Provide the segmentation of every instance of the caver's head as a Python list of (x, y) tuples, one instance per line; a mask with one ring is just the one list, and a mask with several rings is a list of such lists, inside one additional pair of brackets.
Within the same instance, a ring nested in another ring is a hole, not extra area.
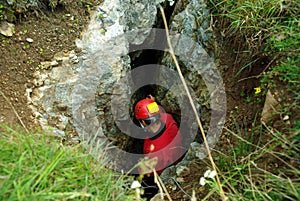
[(159, 126), (160, 124), (160, 109), (158, 105), (154, 100), (148, 98), (141, 100), (135, 105), (134, 112), (135, 117), (138, 121), (141, 127), (151, 132), (155, 132), (156, 129), (154, 129), (159, 122)]

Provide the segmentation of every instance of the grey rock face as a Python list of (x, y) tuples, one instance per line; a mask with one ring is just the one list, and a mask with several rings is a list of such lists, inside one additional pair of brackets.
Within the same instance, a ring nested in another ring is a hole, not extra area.
[[(65, 116), (68, 117), (67, 121), (73, 125), (81, 136), (90, 137), (91, 133), (104, 138), (104, 134), (111, 140), (116, 142), (123, 149), (128, 142), (128, 137), (120, 132), (115, 123), (112, 115), (110, 102), (115, 84), (120, 78), (125, 76), (131, 69), (129, 56), (127, 55), (129, 51), (129, 44), (141, 44), (149, 34), (151, 27), (155, 24), (157, 10), (155, 1), (148, 0), (138, 1), (123, 1), (113, 0), (104, 2), (93, 15), (86, 31), (82, 34), (82, 38), (76, 42), (77, 46), (82, 49), (82, 54), (76, 55), (73, 51), (66, 56), (59, 55), (51, 61), (44, 62), (39, 70), (35, 73), (34, 88), (28, 90), (28, 101), (34, 112), (36, 120), (45, 128), (53, 127), (50, 129), (59, 130), (60, 136), (63, 136), (64, 130), (59, 129), (66, 127), (57, 122), (49, 122), (58, 119), (63, 119), (66, 123)], [(118, 88), (118, 93), (128, 94), (130, 89), (126, 85)], [(120, 106), (115, 107), (124, 108), (122, 104), (127, 97), (120, 97)], [(126, 31), (138, 30), (144, 28), (136, 33), (124, 35)]]
[[(173, 47), (185, 79), (190, 87), (190, 91), (194, 93), (193, 99), (199, 104), (197, 110), (202, 122), (209, 146), (213, 148), (220, 136), (225, 121), (226, 107), (226, 96), (222, 78), (214, 63), (213, 55), (213, 51), (208, 51), (211, 49), (214, 42), (212, 30), (210, 27), (210, 14), (206, 7), (206, 2), (197, 0), (186, 0), (181, 3), (176, 5), (174, 14), (171, 18), (170, 31), (176, 33), (180, 33), (179, 37), (173, 37), (171, 41)], [(196, 141), (191, 143), (187, 152), (184, 158), (180, 163), (176, 165), (176, 176), (180, 178), (182, 169), (186, 169), (191, 161), (205, 158), (208, 155), (204, 145)], [(168, 53), (164, 55), (162, 62), (165, 66), (175, 69), (174, 61)], [(173, 97), (171, 93), (162, 91), (160, 99), (162, 104), (167, 104), (171, 102), (169, 97)], [(164, 171), (162, 176), (167, 181), (175, 175), (169, 174), (170, 171)], [(177, 105), (172, 105), (171, 112), (176, 114), (180, 110)], [(202, 138), (199, 132), (197, 138)], [(183, 135), (190, 135), (184, 132)], [(189, 115), (194, 116), (194, 112)]]
[[(210, 14), (207, 8), (207, 2), (204, 0), (185, 0), (184, 3), (176, 5), (175, 11), (175, 15), (172, 16), (172, 21), (170, 24), (170, 29), (177, 32), (181, 33), (194, 39), (194, 41), (200, 44), (207, 49), (212, 41), (213, 36), (212, 29), (210, 25)], [(176, 11), (181, 11), (179, 10), (183, 10), (177, 14), (176, 15)]]

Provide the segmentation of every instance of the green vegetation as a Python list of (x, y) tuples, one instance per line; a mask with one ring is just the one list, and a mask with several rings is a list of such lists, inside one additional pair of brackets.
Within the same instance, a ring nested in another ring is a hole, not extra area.
[[(295, 140), (295, 136), (299, 135), (299, 130), (288, 135), (284, 135), (263, 123), (250, 129), (245, 125), (238, 125), (232, 130), (224, 128), (230, 140), (225, 146), (229, 149), (224, 153), (214, 153), (213, 157), (217, 163), (219, 169), (219, 173), (226, 196), (231, 200), (244, 200), (242, 201), (266, 200), (270, 201), (277, 200), (300, 200), (300, 173), (299, 166), (300, 148), (299, 139)], [(219, 197), (218, 187), (214, 178), (213, 181), (209, 181), (207, 185), (203, 186), (210, 192), (201, 200), (213, 200)], [(209, 161), (206, 165), (210, 166)]]
[(295, 100), (300, 100), (300, 81), (299, 76), (300, 56), (299, 52), (300, 48), (300, 23), (299, 18), (300, 6), (300, 2), (295, 0), (288, 1), (276, 0), (248, 0), (244, 1), (228, 0), (218, 0), (216, 1), (210, 1), (212, 5), (212, 9), (216, 17), (221, 20), (221, 27), (225, 29), (224, 34), (227, 36), (239, 36), (240, 40), (244, 38), (247, 45), (248, 50), (243, 50), (249, 52), (249, 56), (254, 59), (242, 67), (237, 74), (239, 75), (241, 71), (248, 67), (258, 59), (253, 56), (259, 56), (266, 55), (271, 58), (273, 58), (273, 63), (276, 65), (269, 65), (269, 71), (265, 72), (261, 75), (263, 86), (268, 87), (274, 87), (274, 80), (278, 79), (288, 85), (287, 89), (293, 92)]
[(3, 9), (4, 7), (1, 3), (0, 5), (0, 20), (3, 20), (4, 18), (3, 13)]
[(24, 51), (25, 50), (30, 48), (30, 44), (27, 44), (23, 46)]
[[(225, 146), (230, 150), (225, 153), (214, 153), (214, 157), (218, 164), (221, 180), (227, 197), (232, 200), (300, 200), (300, 153), (300, 125), (299, 121), (300, 99), (300, 25), (299, 16), (300, 2), (295, 0), (288, 1), (276, 0), (247, 0), (243, 1), (229, 0), (210, 0), (211, 8), (215, 18), (219, 21), (219, 27), (222, 31), (223, 36), (236, 38), (243, 48), (242, 52), (247, 54), (250, 59), (246, 64), (242, 64), (236, 76), (256, 62), (257, 58), (268, 56), (270, 62), (265, 64), (261, 74), (251, 78), (259, 78), (261, 82), (260, 88), (265, 92), (269, 89), (285, 91), (285, 94), (281, 94), (283, 102), (279, 111), (292, 117), (289, 124), (283, 124), (275, 129), (272, 124), (260, 123), (253, 119), (252, 125), (240, 125), (236, 123), (233, 128), (225, 128), (229, 141)], [(207, 188), (209, 192), (203, 200), (212, 200), (218, 190), (215, 182), (209, 182)], [(252, 104), (254, 99), (241, 91), (240, 96), (244, 98), (246, 102)]]
[[(224, 189), (229, 200), (276, 200), (300, 200), (300, 171), (297, 165), (300, 151), (299, 142), (297, 143), (293, 138), (299, 133), (294, 133), (289, 136), (285, 136), (281, 133), (277, 131), (273, 132), (271, 127), (264, 124), (256, 127), (247, 132), (239, 128), (234, 131), (226, 129), (229, 136), (234, 140), (227, 144), (229, 152), (220, 154), (214, 154), (214, 158), (218, 161), (219, 172)], [(216, 183), (212, 182), (207, 188), (211, 190), (204, 200), (210, 200), (216, 190)], [(258, 136), (257, 139), (248, 139), (254, 136)]]
[[(85, 200), (121, 200), (132, 200), (133, 196), (123, 187), (126, 181), (125, 177), (105, 168), (107, 162), (103, 151), (89, 153), (83, 148), (81, 144), (70, 147), (60, 144), (57, 139), (46, 134), (37, 132), (29, 134), (22, 132), (18, 132), (7, 127), (4, 127), (3, 132), (0, 132), (0, 145), (1, 149), (0, 160), (0, 200), (7, 200), (11, 201), (16, 200)], [(95, 156), (98, 156), (99, 161), (96, 161)]]
[[(285, 90), (291, 93), (287, 95), (293, 100), (283, 106), (282, 110), (287, 111), (293, 107), (299, 110), (300, 90), (300, 53), (300, 23), (299, 18), (300, 6), (300, 2), (293, 0), (289, 1), (275, 0), (248, 0), (244, 1), (226, 0), (219, 0), (217, 1), (210, 1), (214, 15), (221, 21), (220, 25), (224, 30), (223, 34), (228, 37), (233, 36), (243, 39), (240, 43), (245, 43), (243, 52), (247, 52), (250, 59), (248, 63), (242, 66), (238, 72), (237, 77), (243, 71), (257, 61), (257, 58), (267, 56), (271, 60), (269, 64), (264, 64), (265, 68), (261, 74), (253, 77), (260, 78), (264, 92), (271, 88), (277, 88), (279, 84)], [(294, 126), (298, 125), (293, 121)], [(248, 102), (252, 102), (248, 97)]]

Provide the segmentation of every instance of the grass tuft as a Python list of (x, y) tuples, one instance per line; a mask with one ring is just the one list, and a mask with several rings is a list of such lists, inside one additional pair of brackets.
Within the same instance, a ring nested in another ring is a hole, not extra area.
[(97, 153), (99, 161), (96, 160), (92, 153), (88, 153), (80, 144), (72, 147), (67, 147), (60, 144), (55, 137), (48, 136), (47, 134), (36, 132), (27, 134), (13, 130), (8, 127), (4, 127), (4, 131), (0, 134), (0, 145), (1, 149), (0, 162), (0, 200), (66, 200), (70, 199), (75, 200), (131, 200), (133, 197), (128, 190), (124, 187), (124, 183), (129, 182), (123, 176), (105, 168), (106, 164), (105, 154), (101, 153)]
[[(237, 127), (233, 130), (225, 128), (227, 137), (230, 139), (226, 145), (228, 149), (227, 153), (222, 153), (218, 152), (214, 153), (214, 157), (217, 158), (219, 171), (222, 183), (226, 196), (231, 200), (255, 201), (266, 200), (270, 201), (277, 200), (300, 200), (300, 172), (298, 160), (300, 158), (299, 145), (297, 147), (294, 140), (295, 134), (288, 137), (268, 126), (264, 124), (256, 126), (256, 129), (252, 129), (252, 134), (249, 136), (261, 136), (261, 139), (249, 139), (247, 134), (241, 127)], [(216, 182), (210, 182), (209, 193), (201, 200), (213, 200), (218, 198)]]

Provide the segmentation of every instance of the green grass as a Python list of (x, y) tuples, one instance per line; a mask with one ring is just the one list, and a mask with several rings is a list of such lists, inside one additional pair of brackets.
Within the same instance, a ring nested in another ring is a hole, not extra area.
[[(283, 134), (264, 124), (260, 124), (251, 130), (251, 136), (261, 136), (261, 139), (249, 139), (249, 132), (244, 131), (241, 127), (237, 127), (233, 130), (226, 129), (227, 138), (231, 140), (225, 146), (229, 148), (225, 153), (215, 152), (214, 155), (219, 171), (220, 178), (226, 195), (230, 200), (255, 201), (266, 200), (270, 201), (277, 200), (300, 200), (300, 172), (299, 165), (297, 161), (300, 157), (300, 149), (299, 142), (294, 139), (300, 132), (300, 131), (292, 133), (288, 136), (284, 136)], [(202, 200), (213, 200), (218, 198), (219, 194), (215, 180), (208, 186), (209, 192)]]
[[(259, 78), (262, 84), (261, 86), (265, 92), (269, 89), (280, 90), (286, 90), (287, 94), (280, 94), (287, 99), (293, 99), (288, 102), (284, 99), (284, 104), (281, 105), (281, 110), (291, 114), (296, 120), (300, 116), (296, 113), (291, 111), (300, 111), (300, 75), (300, 22), (299, 18), (300, 6), (300, 1), (292, 0), (288, 1), (276, 0), (247, 0), (243, 1), (229, 0), (211, 0), (210, 5), (213, 16), (218, 19), (219, 25), (222, 30), (224, 37), (231, 37), (240, 39), (241, 46), (246, 49), (240, 51), (247, 52), (247, 57), (241, 59), (245, 61), (235, 75), (239, 76), (244, 70), (254, 66), (258, 58), (268, 57), (271, 62), (260, 67), (265, 70), (259, 75), (253, 75), (257, 78)], [(298, 126), (293, 119), (292, 126)]]
[[(286, 1), (276, 0), (211, 0), (210, 5), (213, 15), (217, 20), (218, 25), (221, 29), (224, 37), (229, 37), (241, 39), (242, 46), (250, 59), (244, 58), (246, 64), (242, 64), (236, 76), (255, 63), (255, 59), (267, 56), (272, 62), (261, 75), (255, 77), (260, 78), (262, 91), (273, 90), (282, 90), (286, 93), (281, 95), (282, 102), (279, 113), (291, 116), (290, 124), (277, 130), (270, 125), (258, 124), (253, 120), (255, 126), (249, 127), (236, 124), (233, 128), (227, 129), (227, 137), (232, 140), (225, 146), (231, 148), (225, 153), (214, 153), (217, 162), (226, 195), (231, 200), (300, 200), (300, 165), (298, 161), (300, 157), (300, 125), (299, 121), (300, 101), (300, 23), (299, 18), (300, 2), (295, 0)], [(205, 199), (209, 200), (213, 198), (217, 190), (213, 184)]]
[[(286, 1), (278, 0), (247, 0), (243, 1), (229, 0), (210, 0), (211, 8), (214, 15), (219, 20), (225, 36), (238, 36), (246, 41), (248, 50), (244, 50), (244, 52), (249, 52), (249, 58), (253, 59), (240, 67), (236, 75), (238, 75), (253, 64), (259, 56), (266, 55), (271, 58), (277, 58), (273, 67), (267, 73), (262, 76), (262, 82), (267, 86), (274, 86), (272, 82), (277, 78), (281, 81), (288, 84), (287, 89), (293, 92), (295, 100), (300, 100), (300, 83), (299, 74), (300, 58), (299, 54), (300, 46), (300, 23), (299, 18), (300, 6), (300, 2), (295, 0)], [(256, 54), (256, 58), (252, 56)]]
[(282, 23), (287, 18), (296, 18), (299, 12), (300, 6), (300, 2), (295, 0), (288, 1), (276, 0), (247, 0), (243, 1), (239, 0), (210, 0), (213, 10), (215, 16), (221, 16), (223, 21), (228, 27), (229, 32), (232, 33), (240, 31), (249, 38), (262, 38), (267, 36), (267, 34), (273, 34), (274, 29), (276, 30)]
[[(123, 187), (125, 182), (130, 182), (125, 177), (110, 170), (105, 168), (107, 164), (104, 151), (97, 153), (92, 153), (88, 154), (81, 144), (70, 147), (61, 145), (57, 139), (46, 134), (37, 132), (29, 134), (18, 132), (5, 126), (4, 131), (0, 133), (0, 145), (1, 149), (0, 160), (0, 200), (6, 200), (10, 201), (17, 200), (82, 200), (133, 200), (132, 192)], [(100, 159), (96, 162), (95, 155)]]

